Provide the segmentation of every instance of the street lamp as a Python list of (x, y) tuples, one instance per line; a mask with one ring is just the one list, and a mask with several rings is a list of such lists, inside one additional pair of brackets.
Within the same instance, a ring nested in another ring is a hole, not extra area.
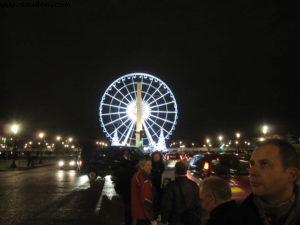
[(45, 137), (45, 133), (44, 132), (40, 132), (38, 135), (39, 138), (42, 139)]
[(60, 141), (61, 140), (61, 136), (56, 136), (56, 141)]
[(269, 131), (269, 127), (267, 125), (263, 125), (261, 131), (262, 129), (262, 132), (265, 136)]
[(207, 148), (208, 152), (210, 150), (209, 147), (211, 147), (210, 140), (208, 137), (206, 140), (207, 146), (206, 144)]
[[(44, 140), (45, 134), (44, 132), (39, 132), (38, 134), (38, 138), (41, 139), (42, 144), (44, 142), (43, 138)], [(42, 164), (42, 154), (43, 144), (41, 147), (40, 155), (39, 164)]]
[(223, 140), (223, 136), (221, 135), (219, 135), (218, 139), (221, 143)]
[[(14, 139), (16, 139), (16, 135), (18, 134), (20, 129), (20, 125), (15, 123), (10, 126), (10, 130), (12, 134), (14, 137)], [(15, 162), (16, 158), (17, 142), (17, 140), (14, 140), (13, 151), (13, 160), (11, 165), (10, 168), (15, 168), (17, 167)]]
[(72, 137), (69, 137), (68, 140), (70, 143), (74, 140), (73, 139)]
[(238, 146), (239, 142), (239, 137), (240, 139), (241, 135), (238, 131), (236, 134), (237, 141), (235, 142), (236, 146), (236, 150), (239, 151), (239, 144)]

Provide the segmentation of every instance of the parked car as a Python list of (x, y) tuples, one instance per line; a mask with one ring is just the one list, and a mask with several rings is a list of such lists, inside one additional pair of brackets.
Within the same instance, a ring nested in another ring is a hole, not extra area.
[(212, 154), (198, 154), (193, 157), (190, 162), (189, 169), (189, 175), (190, 179), (194, 180), (199, 184), (201, 184), (201, 180), (207, 177), (212, 175), (221, 177), (229, 182), (233, 194), (233, 198), (239, 202), (241, 202), (251, 191), (251, 190), (248, 178), (248, 161), (240, 159), (237, 155), (233, 154), (222, 154), (214, 153)]
[(78, 161), (78, 170), (83, 174), (87, 174), (89, 178), (91, 184), (93, 184), (98, 177), (104, 177), (107, 175), (113, 175), (115, 170), (120, 166), (121, 159), (125, 157), (127, 160), (131, 160), (136, 165), (140, 159), (144, 156), (143, 152), (139, 149), (134, 147), (113, 146), (106, 148), (101, 149), (91, 148), (83, 148), (82, 152)]
[(179, 152), (171, 151), (173, 152), (169, 152), (165, 154), (164, 159), (164, 160), (168, 161), (170, 160), (174, 160), (178, 161), (176, 160), (182, 160), (183, 158), (183, 154), (182, 156)]

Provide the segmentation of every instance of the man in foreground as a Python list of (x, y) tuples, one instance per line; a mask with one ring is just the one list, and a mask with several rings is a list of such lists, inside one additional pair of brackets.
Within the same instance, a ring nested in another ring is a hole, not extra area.
[(285, 141), (280, 139), (270, 139), (263, 142), (259, 143), (252, 154), (249, 164), (249, 178), (253, 193), (244, 201), (241, 207), (242, 213), (242, 224), (261, 225), (300, 225), (300, 199), (299, 186), (297, 186), (296, 182), (299, 171), (299, 157), (296, 151), (292, 145)]

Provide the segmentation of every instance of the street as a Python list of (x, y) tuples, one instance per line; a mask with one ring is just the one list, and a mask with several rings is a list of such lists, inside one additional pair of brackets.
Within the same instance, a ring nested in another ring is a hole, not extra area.
[(0, 171), (0, 224), (13, 225), (36, 225), (40, 224), (51, 225), (61, 225), (66, 224), (70, 225), (91, 224), (121, 224), (123, 219), (122, 205), (120, 199), (115, 193), (109, 176), (102, 180), (98, 179), (95, 185), (91, 189), (87, 176), (78, 175), (76, 171), (58, 170), (56, 166), (49, 166), (23, 171)]

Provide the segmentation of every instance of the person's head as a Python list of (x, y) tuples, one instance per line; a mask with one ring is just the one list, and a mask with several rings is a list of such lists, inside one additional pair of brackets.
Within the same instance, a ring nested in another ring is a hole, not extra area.
[(186, 175), (188, 167), (187, 162), (183, 161), (178, 161), (177, 163), (176, 161), (175, 168), (175, 175), (178, 176), (182, 176)]
[(141, 159), (138, 164), (139, 168), (147, 174), (149, 175), (151, 174), (152, 166), (151, 158), (150, 157), (146, 157), (142, 159)]
[(231, 200), (232, 194), (229, 184), (226, 181), (219, 177), (214, 176), (210, 176), (212, 177), (205, 178), (202, 183), (201, 185), (200, 192), (200, 196), (202, 207), (209, 211), (211, 211), (219, 205), (223, 203)]
[(157, 152), (153, 152), (151, 156), (152, 158), (152, 162), (161, 162), (162, 160), (162, 154), (160, 152), (156, 151)]
[(257, 144), (255, 149), (251, 156), (249, 163), (249, 178), (253, 193), (256, 195), (271, 201), (275, 202), (289, 195), (293, 192), (294, 185), (296, 181), (299, 169), (299, 157), (294, 147), (288, 142), (284, 140), (280, 139), (267, 139), (267, 140)]

